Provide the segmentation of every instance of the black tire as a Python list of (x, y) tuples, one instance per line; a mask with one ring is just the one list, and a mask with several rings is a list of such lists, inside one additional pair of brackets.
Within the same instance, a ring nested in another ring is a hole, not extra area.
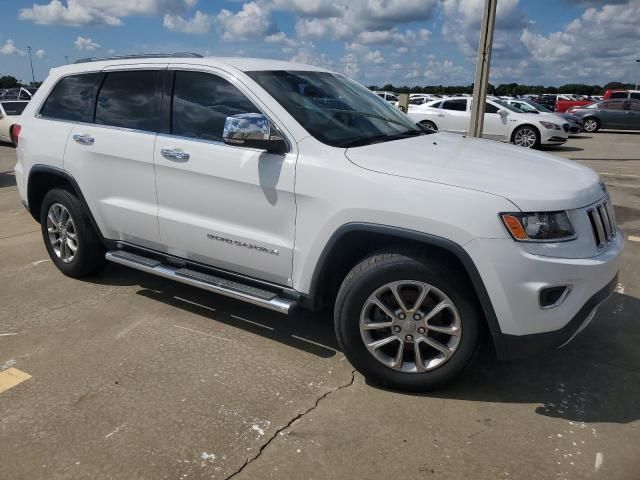
[[(43, 239), (51, 260), (62, 273), (70, 277), (79, 278), (98, 273), (105, 265), (105, 249), (92, 224), (83, 204), (75, 195), (64, 189), (57, 188), (49, 191), (44, 197), (41, 208), (40, 221)], [(73, 258), (68, 262), (64, 262), (55, 251), (48, 232), (47, 219), (50, 207), (55, 204), (59, 204), (67, 209), (73, 221), (77, 238), (77, 250)]]
[[(512, 142), (517, 146), (521, 146), (525, 148), (538, 148), (540, 145), (541, 138), (539, 130), (537, 128), (530, 125), (524, 125), (517, 127), (514, 131), (512, 135)], [(533, 132), (535, 139), (533, 143), (529, 145), (521, 145), (517, 143), (517, 139), (519, 134), (526, 130)]]
[(438, 131), (438, 129), (437, 125), (433, 122), (429, 120), (424, 120), (420, 122), (419, 123), (419, 124), (426, 128), (431, 130), (434, 131)]
[[(454, 270), (422, 256), (416, 252), (389, 252), (376, 254), (364, 260), (354, 267), (345, 278), (336, 299), (334, 317), (337, 339), (346, 356), (355, 368), (371, 382), (389, 388), (417, 392), (433, 390), (450, 383), (471, 364), (481, 344), (482, 318), (475, 297), (465, 279), (455, 275)], [(421, 372), (407, 372), (394, 369), (382, 363), (369, 352), (360, 333), (360, 315), (368, 298), (374, 291), (390, 282), (412, 280), (426, 283), (440, 290), (453, 302), (458, 312), (462, 327), (462, 333), (456, 348), (450, 359), (432, 370)]]
[(583, 124), (583, 131), (589, 133), (593, 133), (597, 132), (600, 128), (601, 127), (601, 123), (597, 118), (593, 117), (589, 117), (584, 119)]

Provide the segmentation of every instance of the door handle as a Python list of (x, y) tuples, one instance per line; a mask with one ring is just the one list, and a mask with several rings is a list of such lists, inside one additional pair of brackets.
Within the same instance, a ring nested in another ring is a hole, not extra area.
[(163, 157), (170, 160), (179, 161), (184, 161), (189, 160), (190, 154), (180, 149), (166, 149), (162, 148), (160, 152)]
[(74, 134), (72, 138), (76, 142), (82, 145), (91, 145), (93, 144), (95, 139), (91, 136), (87, 134)]

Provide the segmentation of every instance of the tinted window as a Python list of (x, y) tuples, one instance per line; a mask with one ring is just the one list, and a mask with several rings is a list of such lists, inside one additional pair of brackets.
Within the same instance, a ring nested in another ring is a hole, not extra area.
[(599, 107), (600, 109), (609, 110), (619, 110), (623, 109), (624, 103), (624, 101), (620, 100), (616, 101), (612, 101), (602, 102)]
[(26, 102), (2, 102), (2, 106), (5, 112), (9, 116), (18, 116), (22, 114), (28, 103)]
[(610, 98), (627, 98), (627, 92), (612, 92), (610, 96)]
[(98, 88), (103, 75), (100, 73), (90, 73), (64, 77), (58, 82), (49, 95), (40, 112), (42, 116), (49, 118), (83, 122), (92, 122), (93, 109)]
[[(492, 113), (494, 114), (498, 112), (499, 108), (489, 103), (486, 103), (485, 106), (485, 113)], [(516, 107), (517, 107), (517, 105), (513, 105)]]
[(258, 109), (235, 87), (227, 81), (219, 77), (207, 73), (178, 71), (175, 76), (171, 133), (175, 135), (217, 141), (221, 141), (226, 117), (242, 113), (260, 113)]
[(96, 107), (95, 123), (100, 124), (149, 131), (156, 131), (159, 123), (160, 92), (157, 87), (160, 77), (161, 71), (128, 71), (108, 73), (100, 90)]
[(630, 92), (630, 98), (633, 99), (639, 99), (640, 101), (640, 93), (636, 92), (632, 92), (631, 94)]
[(441, 108), (449, 110), (462, 111), (466, 111), (466, 103), (467, 103), (466, 99), (460, 99), (456, 100), (450, 100), (444, 101)]

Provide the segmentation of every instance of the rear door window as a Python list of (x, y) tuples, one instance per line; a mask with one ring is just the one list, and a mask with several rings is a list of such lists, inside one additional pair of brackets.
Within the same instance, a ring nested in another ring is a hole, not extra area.
[(221, 141), (225, 122), (228, 116), (244, 113), (260, 113), (256, 106), (239, 90), (227, 80), (212, 74), (201, 72), (177, 71), (175, 75), (174, 91), (172, 100), (171, 133), (178, 136), (215, 141)]
[(40, 111), (40, 115), (47, 118), (90, 123), (93, 119), (93, 111), (97, 92), (101, 81), (103, 77), (103, 73), (88, 73), (76, 75), (68, 76), (61, 79), (52, 90)]
[(612, 92), (610, 96), (610, 98), (614, 99), (615, 98), (627, 98), (628, 95), (627, 92)]
[(97, 124), (154, 132), (158, 130), (160, 121), (161, 83), (161, 71), (151, 71), (131, 70), (133, 71), (109, 72), (106, 77), (98, 95), (95, 118)]
[(631, 92), (630, 94), (630, 98), (632, 99), (636, 99), (640, 100), (640, 92)]
[(455, 100), (450, 100), (444, 101), (441, 108), (444, 109), (448, 110), (461, 111), (466, 111), (466, 107), (467, 101), (466, 99), (457, 99)]

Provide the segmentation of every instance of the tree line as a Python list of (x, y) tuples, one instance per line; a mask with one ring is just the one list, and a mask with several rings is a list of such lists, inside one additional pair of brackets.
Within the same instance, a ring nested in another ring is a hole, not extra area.
[[(631, 84), (618, 82), (609, 82), (603, 86), (574, 83), (566, 84), (558, 87), (537, 85), (525, 85), (516, 83), (502, 84), (495, 86), (491, 84), (488, 85), (487, 93), (492, 95), (501, 96), (513, 96), (529, 94), (559, 94), (566, 93), (586, 95), (602, 95), (606, 90), (615, 89), (633, 89), (635, 85)], [(369, 89), (377, 91), (388, 91), (398, 93), (417, 93), (436, 94), (473, 93), (473, 85), (445, 86), (441, 85), (433, 86), (400, 86), (389, 84), (380, 87), (375, 85), (368, 86)]]
[(5, 89), (21, 87), (38, 87), (43, 83), (39, 81), (35, 82), (23, 82), (15, 77), (9, 75), (0, 76), (0, 89)]

